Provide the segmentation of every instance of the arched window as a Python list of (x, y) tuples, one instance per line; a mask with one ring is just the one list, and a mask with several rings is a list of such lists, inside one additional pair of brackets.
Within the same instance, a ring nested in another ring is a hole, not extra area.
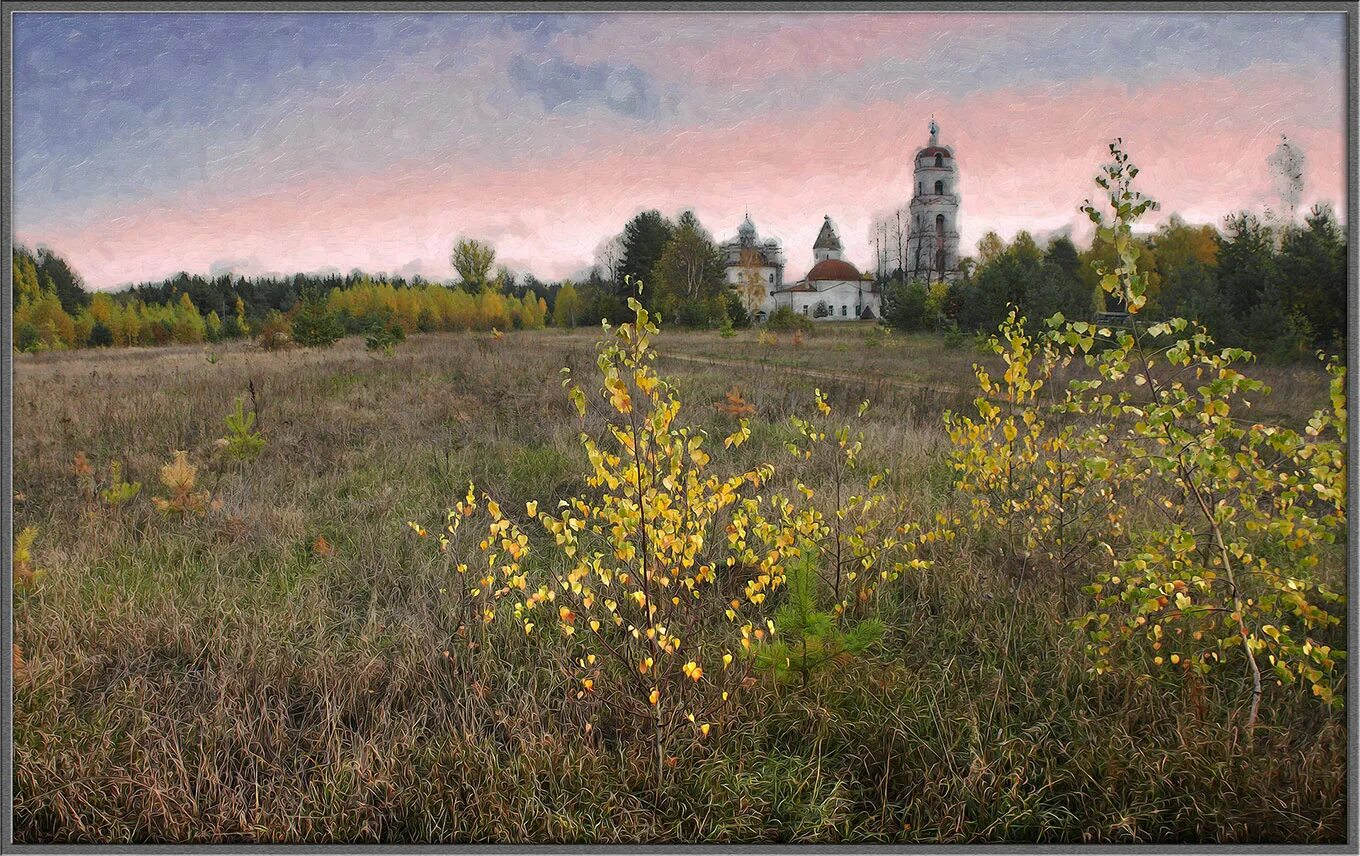
[(917, 194), (920, 195), (923, 193), (923, 184), (920, 182), (918, 182)]
[(943, 214), (938, 214), (936, 218), (936, 232), (937, 236), (943, 237), (945, 230), (945, 218)]
[(943, 195), (945, 191), (944, 190), (944, 182), (941, 180), (935, 182), (935, 191), (936, 195)]
[(943, 156), (940, 154), (936, 154), (935, 159), (935, 167), (943, 167)]

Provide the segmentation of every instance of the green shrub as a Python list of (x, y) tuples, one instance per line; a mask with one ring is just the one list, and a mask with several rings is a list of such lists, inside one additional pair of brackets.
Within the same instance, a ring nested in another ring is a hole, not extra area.
[(31, 323), (25, 322), (15, 330), (15, 349), (21, 352), (30, 353), (39, 350), (41, 345), (41, 334), (37, 327)]
[(397, 346), (406, 340), (406, 334), (404, 328), (393, 319), (389, 319), (385, 322), (372, 327), (366, 338), (366, 347), (371, 352), (380, 352), (388, 356), (392, 354)]
[(299, 344), (308, 347), (330, 347), (344, 335), (344, 329), (336, 315), (330, 311), (326, 305), (318, 301), (306, 301), (294, 317), (292, 323), (293, 340)]
[(235, 410), (224, 419), (228, 432), (224, 440), (224, 451), (228, 456), (242, 460), (254, 459), (263, 449), (266, 441), (260, 433), (254, 430), (257, 417), (255, 412), (245, 413), (244, 408), (244, 398), (238, 397), (235, 401)]
[(768, 329), (781, 332), (802, 331), (811, 331), (813, 323), (808, 317), (796, 312), (790, 306), (781, 306), (772, 313), (766, 323)]
[(965, 337), (963, 331), (959, 328), (958, 324), (951, 319), (945, 324), (943, 332), (943, 343), (946, 348), (953, 350), (961, 348), (965, 341)]

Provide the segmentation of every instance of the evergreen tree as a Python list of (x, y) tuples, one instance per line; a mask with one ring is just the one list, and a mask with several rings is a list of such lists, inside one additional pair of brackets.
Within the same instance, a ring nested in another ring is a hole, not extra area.
[(112, 332), (103, 322), (96, 320), (91, 327), (88, 340), (89, 345), (93, 347), (108, 347), (114, 345), (114, 340)]
[(893, 327), (906, 331), (915, 331), (931, 329), (935, 326), (928, 305), (928, 291), (925, 283), (919, 280), (913, 280), (907, 283), (893, 283), (888, 286), (884, 297), (883, 310), (883, 320)]
[(294, 342), (307, 347), (330, 347), (343, 336), (344, 330), (336, 316), (323, 301), (311, 300), (304, 302), (292, 320), (292, 334)]
[(785, 582), (785, 601), (775, 613), (776, 640), (757, 648), (756, 668), (772, 672), (780, 681), (798, 677), (805, 688), (808, 684), (811, 674), (830, 662), (861, 654), (882, 639), (885, 628), (880, 620), (871, 617), (848, 625), (838, 620), (819, 604), (818, 578), (810, 551), (806, 551), (788, 566)]
[(1285, 234), (1278, 260), (1278, 271), (1282, 289), (1289, 303), (1308, 324), (1318, 346), (1341, 350), (1346, 338), (1347, 276), (1345, 238), (1330, 209), (1318, 206), (1306, 217), (1304, 226), (1289, 229)]
[(40, 247), (36, 255), (38, 279), (48, 288), (54, 291), (64, 311), (73, 316), (90, 303), (90, 295), (85, 290), (81, 279), (65, 260), (48, 249)]
[(1269, 226), (1247, 211), (1226, 218), (1226, 234), (1219, 237), (1218, 262), (1218, 278), (1220, 289), (1232, 315), (1241, 320), (1253, 313), (1275, 276), (1274, 236)]
[[(673, 225), (656, 210), (649, 210), (636, 215), (625, 227), (623, 237), (623, 260), (620, 266), (620, 280), (618, 287), (622, 296), (636, 296), (636, 282), (645, 282), (651, 275), (674, 231)], [(649, 303), (652, 291), (649, 287), (644, 293), (643, 302)], [(625, 278), (631, 278), (634, 284), (631, 288), (625, 283)]]

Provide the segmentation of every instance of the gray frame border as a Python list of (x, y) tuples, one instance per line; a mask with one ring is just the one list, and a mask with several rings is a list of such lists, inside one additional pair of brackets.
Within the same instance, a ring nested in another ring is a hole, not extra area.
[[(164, 2), (11, 2), (0, 3), (0, 38), (3, 42), (3, 144), (0, 181), (7, 189), (0, 212), (0, 244), (8, 256), (13, 248), (13, 75), (13, 14), (24, 12), (206, 12), (565, 13), (732, 12), (752, 14), (786, 12), (850, 12), (1137, 13), (1290, 12), (1341, 13), (1345, 19), (1347, 69), (1346, 110), (1348, 283), (1347, 406), (1350, 431), (1347, 465), (1351, 507), (1360, 482), (1360, 442), (1355, 435), (1360, 404), (1360, 287), (1356, 284), (1360, 268), (1357, 133), (1357, 45), (1360, 38), (1360, 2), (1314, 2), (1295, 5), (1276, 2), (1056, 2), (1048, 0), (1030, 3), (960, 0), (954, 3), (863, 0), (842, 3), (752, 2), (713, 0), (608, 3), (589, 0), (547, 0), (543, 2), (372, 2), (368, 0), (233, 2), (168, 0)], [(691, 852), (695, 853), (866, 852), (953, 853), (983, 851), (999, 853), (1063, 851), (1101, 853), (1132, 850), (1151, 853), (1214, 851), (1257, 853), (1296, 852), (1353, 853), (1360, 842), (1360, 815), (1357, 804), (1359, 699), (1347, 697), (1347, 843), (1339, 845), (1042, 845), (1015, 843), (980, 845), (755, 845), (664, 844), (660, 845), (488, 844), (446, 845), (208, 845), (51, 845), (13, 843), (13, 675), (8, 667), (0, 669), (0, 803), (0, 847), (12, 853), (335, 853), (357, 851), (381, 853), (440, 853)], [(0, 347), (0, 425), (4, 451), (0, 485), (0, 566), (12, 566), (13, 524), (13, 349)], [(1353, 512), (1348, 515), (1348, 696), (1355, 696), (1360, 667), (1357, 657), (1360, 606), (1355, 595), (1360, 576), (1360, 531)], [(0, 575), (0, 643), (12, 642), (12, 574)], [(12, 342), (12, 312), (0, 310), (0, 336)], [(12, 268), (4, 274), (4, 306), (11, 306)]]

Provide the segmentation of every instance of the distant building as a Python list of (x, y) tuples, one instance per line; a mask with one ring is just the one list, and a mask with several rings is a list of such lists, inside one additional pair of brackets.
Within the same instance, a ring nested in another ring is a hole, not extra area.
[[(881, 317), (881, 292), (873, 277), (862, 273), (842, 256), (842, 244), (828, 215), (813, 245), (815, 263), (805, 277), (791, 284), (784, 284), (784, 256), (777, 239), (761, 240), (748, 214), (734, 238), (720, 245), (726, 270), (726, 281), (737, 291), (755, 320), (763, 320), (778, 307), (786, 306), (815, 320), (871, 320)], [(958, 164), (950, 147), (939, 144), (939, 125), (931, 118), (929, 144), (915, 152), (913, 175), (914, 184), (903, 265), (908, 280), (951, 281), (960, 276)]]
[(929, 124), (930, 136), (929, 144), (916, 153), (914, 165), (914, 192), (910, 204), (910, 219), (905, 265), (907, 279), (931, 282), (955, 280), (959, 274), (959, 218), (958, 167), (951, 148), (938, 143), (939, 128), (933, 118)]
[(881, 315), (881, 295), (872, 277), (861, 273), (850, 263), (842, 258), (842, 246), (830, 219), (827, 215), (813, 247), (815, 263), (806, 276), (790, 286), (774, 290), (758, 319), (781, 306), (788, 306), (797, 312), (819, 321), (844, 320), (875, 320)]
[(736, 237), (721, 244), (720, 249), (725, 267), (725, 279), (742, 299), (748, 311), (754, 316), (763, 317), (761, 313), (773, 292), (784, 287), (785, 262), (781, 246), (776, 239), (760, 240), (754, 224), (748, 215), (740, 226)]

